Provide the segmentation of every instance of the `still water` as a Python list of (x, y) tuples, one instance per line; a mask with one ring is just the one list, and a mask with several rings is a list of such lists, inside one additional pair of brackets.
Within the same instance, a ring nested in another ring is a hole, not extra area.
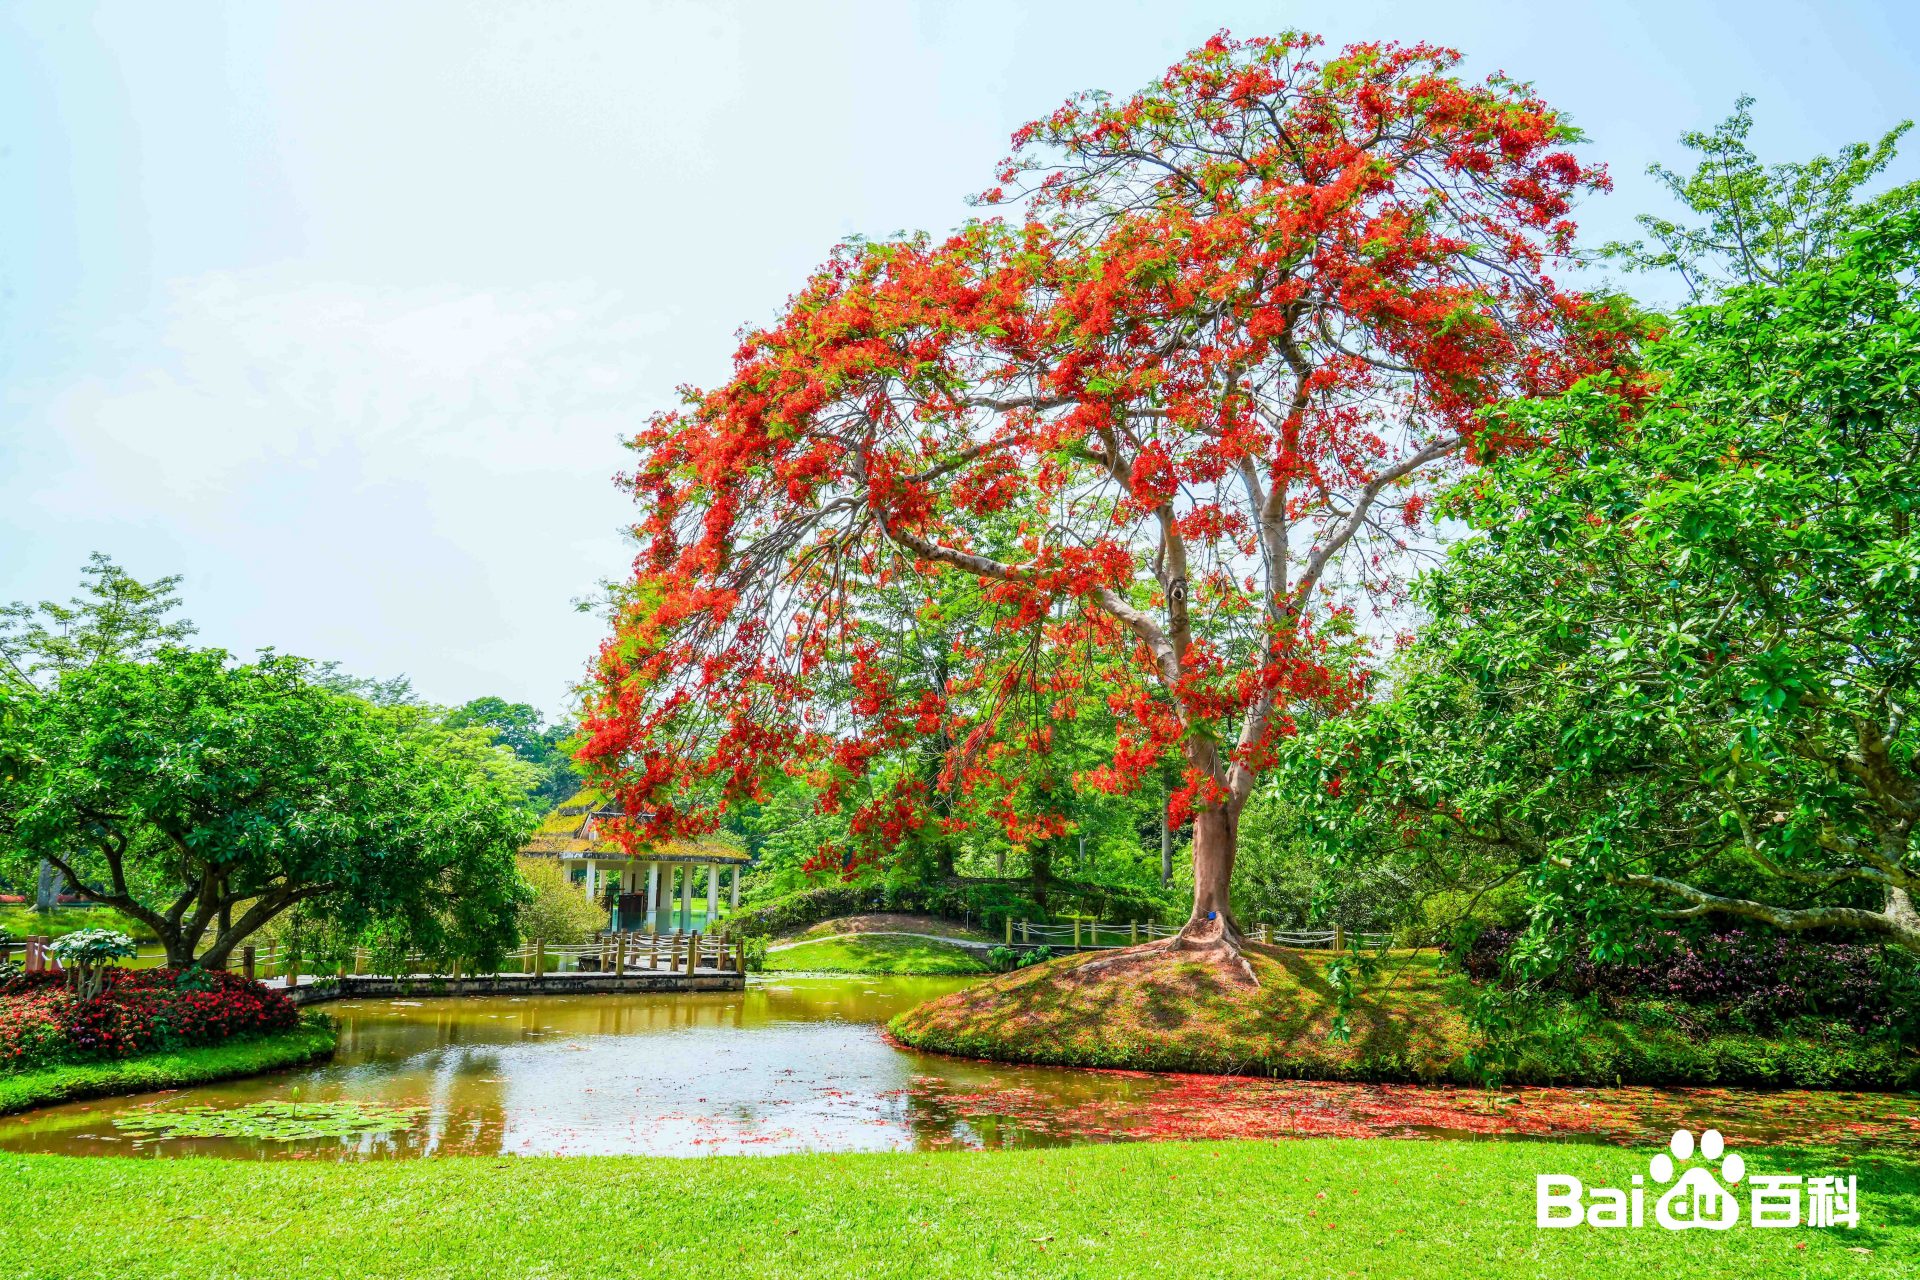
[[(928, 1149), (1187, 1137), (1398, 1136), (1567, 1137), (1631, 1142), (1703, 1118), (1753, 1139), (1788, 1133), (1815, 1141), (1920, 1147), (1920, 1124), (1912, 1096), (1755, 1093), (1731, 1090), (1541, 1089), (1496, 1096), (1473, 1090), (1094, 1072), (981, 1063), (915, 1053), (889, 1042), (883, 1027), (892, 1014), (965, 985), (970, 979), (780, 975), (756, 979), (736, 993), (355, 1001), (326, 1006), (342, 1025), (338, 1054), (328, 1063), (223, 1084), (65, 1105), (0, 1119), (0, 1150), (81, 1154), (212, 1155), (243, 1158), (368, 1159), (455, 1155), (662, 1154)], [(324, 1104), (359, 1120), (354, 1132), (231, 1132), (266, 1104)], [(210, 1108), (216, 1136), (178, 1136), (142, 1122)]]

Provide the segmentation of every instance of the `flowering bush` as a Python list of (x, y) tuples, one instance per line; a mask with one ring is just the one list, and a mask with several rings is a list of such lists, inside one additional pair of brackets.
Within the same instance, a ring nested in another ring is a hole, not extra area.
[(67, 971), (70, 987), (84, 999), (95, 999), (104, 991), (106, 971), (113, 961), (133, 958), (137, 952), (133, 940), (124, 933), (103, 929), (82, 929), (61, 937), (51, 944), (50, 951)]
[[(1654, 999), (1715, 1008), (1746, 1025), (1762, 1029), (1794, 1015), (1809, 1014), (1843, 1019), (1859, 1031), (1897, 1030), (1909, 1038), (1920, 1020), (1920, 979), (1912, 964), (1876, 945), (1823, 943), (1788, 935), (1739, 930), (1693, 935), (1670, 930), (1647, 935), (1639, 951), (1623, 963), (1606, 963), (1580, 953), (1557, 975), (1556, 986), (1576, 994), (1595, 994), (1608, 999)], [(1473, 980), (1485, 983), (1502, 977), (1505, 958), (1517, 935), (1515, 930), (1484, 930), (1466, 954), (1463, 967)]]
[(297, 1009), (285, 996), (235, 974), (188, 969), (120, 970), (104, 970), (101, 994), (90, 1000), (67, 988), (56, 975), (39, 974), (16, 980), (0, 998), (0, 1071), (21, 1070), (73, 1059), (128, 1056), (163, 1049), (217, 1042), (241, 1034), (289, 1028), (298, 1023)]

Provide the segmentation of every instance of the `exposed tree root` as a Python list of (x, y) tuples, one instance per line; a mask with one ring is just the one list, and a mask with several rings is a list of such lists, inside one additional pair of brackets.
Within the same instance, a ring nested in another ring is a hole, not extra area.
[(1257, 988), (1261, 985), (1255, 971), (1243, 954), (1237, 932), (1228, 930), (1197, 938), (1186, 933), (1114, 950), (1068, 970), (1075, 982), (1148, 964), (1198, 960), (1216, 969), (1238, 984)]

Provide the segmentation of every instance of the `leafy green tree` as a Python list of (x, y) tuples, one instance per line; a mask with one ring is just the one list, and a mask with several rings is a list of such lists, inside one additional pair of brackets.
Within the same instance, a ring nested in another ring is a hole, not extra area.
[(489, 696), (472, 700), (445, 713), (443, 723), (448, 729), (484, 729), (535, 772), (530, 787), (533, 799), (544, 809), (562, 802), (579, 790), (583, 782), (565, 745), (572, 732), (564, 725), (547, 726), (538, 709), (526, 703), (509, 703), (499, 697)]
[(1650, 377), (1640, 386), (1590, 385), (1551, 402), (1510, 408), (1507, 428), (1553, 444), (1502, 459), (1455, 494), (1451, 510), (1476, 530), (1419, 589), (1433, 620), (1391, 700), (1300, 753), (1299, 793), (1326, 810), (1390, 816), (1409, 838), (1439, 849), (1499, 850), (1528, 876), (1533, 957), (1549, 962), (1577, 936), (1618, 955), (1649, 916), (1738, 918), (1783, 930), (1853, 930), (1920, 953), (1920, 852), (1912, 840), (1920, 809), (1920, 484), (1920, 210), (1896, 204), (1865, 213), (1831, 257), (1776, 284), (1735, 285), (1714, 305), (1689, 309), (1646, 355)]
[(1421, 928), (1423, 894), (1442, 891), (1447, 885), (1427, 873), (1427, 864), (1415, 851), (1400, 849), (1383, 823), (1372, 829), (1349, 823), (1342, 835), (1351, 843), (1339, 860), (1329, 858), (1296, 801), (1282, 785), (1256, 791), (1243, 817), (1235, 893), (1236, 911), (1245, 919), (1293, 929), (1318, 929), (1338, 924), (1350, 931), (1396, 931)]
[(315, 664), (313, 671), (314, 682), (334, 692), (352, 696), (379, 707), (425, 706), (414, 689), (410, 677), (404, 673), (385, 679), (358, 676), (345, 671), (337, 661), (331, 660)]
[[(81, 669), (101, 659), (141, 659), (163, 645), (182, 643), (197, 630), (190, 621), (168, 617), (178, 606), (178, 574), (142, 583), (105, 556), (95, 551), (82, 571), (82, 592), (63, 605), (47, 599), (32, 607), (22, 600), (0, 606), (0, 700), (8, 690), (28, 696), (55, 682), (62, 673)], [(51, 906), (58, 886), (51, 864), (42, 860), (36, 872), (16, 865), (0, 872), (0, 883), (33, 884), (42, 911)]]
[(448, 936), (511, 941), (520, 891), (513, 860), (533, 818), (519, 789), (488, 766), (493, 748), (442, 731), (414, 708), (382, 708), (322, 687), (307, 660), (267, 653), (254, 663), (234, 664), (223, 651), (162, 648), (142, 663), (109, 658), (63, 673), (45, 693), (10, 699), (10, 771), (0, 783), (0, 835), (13, 859), (50, 859), (83, 897), (115, 907), (155, 931), (172, 965), (224, 966), (233, 948), (272, 919), (305, 902), (324, 908), (351, 930), (376, 919), (401, 921), (412, 937), (430, 944)]
[(20, 600), (0, 607), (0, 680), (30, 691), (43, 688), (66, 673), (81, 670), (100, 660), (142, 660), (164, 646), (181, 644), (197, 630), (188, 620), (167, 618), (178, 606), (178, 574), (143, 584), (102, 553), (95, 552), (83, 570), (82, 592), (63, 605), (47, 599), (32, 607)]
[(606, 927), (608, 922), (607, 910), (586, 897), (582, 887), (571, 882), (555, 860), (539, 858), (520, 858), (519, 873), (525, 889), (518, 911), (519, 932), (530, 942), (546, 945), (569, 945), (584, 941), (593, 933)]
[(1710, 131), (1683, 134), (1682, 143), (1701, 157), (1693, 173), (1685, 175), (1657, 164), (1648, 169), (1699, 222), (1691, 223), (1645, 214), (1636, 219), (1653, 241), (1609, 244), (1604, 252), (1633, 270), (1678, 273), (1696, 302), (1709, 300), (1727, 288), (1743, 285), (1781, 285), (1795, 273), (1840, 256), (1854, 232), (1920, 203), (1920, 183), (1908, 183), (1869, 199), (1855, 199), (1861, 188), (1883, 173), (1894, 158), (1899, 140), (1912, 126), (1911, 120), (1898, 124), (1874, 144), (1854, 143), (1834, 157), (1818, 156), (1806, 161), (1764, 166), (1748, 146), (1753, 98), (1741, 97), (1732, 116)]

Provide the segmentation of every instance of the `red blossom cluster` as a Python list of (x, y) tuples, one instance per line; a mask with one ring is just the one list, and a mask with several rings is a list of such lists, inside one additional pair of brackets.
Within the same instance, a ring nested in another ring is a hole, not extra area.
[[(1607, 182), (1566, 150), (1574, 131), (1521, 83), (1458, 79), (1456, 52), (1425, 45), (1359, 44), (1322, 63), (1309, 36), (1212, 40), (1132, 99), (1081, 98), (1021, 131), (986, 203), (1019, 210), (949, 235), (842, 245), (770, 326), (743, 335), (730, 381), (652, 419), (633, 442), (640, 551), (594, 674), (581, 757), (625, 806), (629, 842), (699, 831), (781, 769), (818, 781), (825, 806), (839, 806), (879, 760), (935, 733), (954, 745), (940, 787), (1001, 789), (1051, 743), (1051, 731), (1004, 715), (1021, 698), (1068, 719), (1090, 689), (1124, 717), (1114, 760), (1079, 781), (1126, 790), (1169, 754), (1186, 770), (1177, 808), (1235, 813), (1303, 706), (1336, 711), (1360, 697), (1347, 616), (1352, 597), (1388, 590), (1433, 476), (1524, 440), (1505, 437), (1482, 411), (1501, 399), (1558, 393), (1580, 377), (1621, 365), (1628, 336), (1603, 308), (1556, 286), (1546, 270), (1570, 245), (1573, 199)], [(933, 689), (896, 679), (869, 626), (871, 600), (941, 574), (975, 581), (995, 640), (953, 653), (953, 677)], [(862, 792), (862, 851), (824, 850), (822, 862), (852, 867), (915, 830), (924, 794), (886, 785)], [(1045, 817), (1001, 808), (1008, 833), (1051, 830)]]
[(17, 978), (0, 997), (0, 1069), (18, 1069), (78, 1058), (121, 1057), (163, 1049), (218, 1042), (238, 1034), (288, 1028), (298, 1023), (298, 1011), (285, 995), (231, 973), (173, 969), (109, 970), (105, 990), (93, 1000), (82, 999), (53, 974)]

